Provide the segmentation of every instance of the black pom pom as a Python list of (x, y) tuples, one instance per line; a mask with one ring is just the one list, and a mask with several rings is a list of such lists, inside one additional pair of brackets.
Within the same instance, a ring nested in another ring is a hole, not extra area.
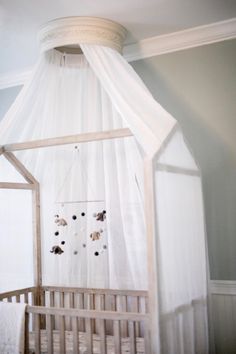
[(59, 231), (57, 231), (53, 234), (56, 236), (60, 235), (59, 234)]
[(106, 210), (103, 210), (103, 214), (106, 214)]
[(75, 216), (74, 214), (72, 217), (73, 220), (76, 220), (77, 218), (76, 214)]
[(85, 216), (85, 213), (83, 212), (82, 211), (81, 216)]
[(83, 247), (86, 248), (86, 244), (83, 244)]
[(73, 253), (75, 254), (73, 255), (77, 255), (78, 253), (79, 252), (75, 250)]
[(61, 241), (61, 244), (64, 245), (65, 243), (65, 241)]
[(107, 249), (107, 246), (105, 245), (103, 245), (103, 249)]
[(94, 254), (95, 256), (99, 256), (99, 252), (96, 251)]
[(56, 218), (59, 218), (59, 215), (57, 214), (53, 216)]

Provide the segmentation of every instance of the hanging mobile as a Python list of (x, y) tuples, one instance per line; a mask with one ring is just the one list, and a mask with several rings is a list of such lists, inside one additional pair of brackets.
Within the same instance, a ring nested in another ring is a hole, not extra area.
[(93, 241), (99, 240), (101, 238), (101, 234), (103, 231), (101, 228), (99, 231), (95, 231), (90, 234), (90, 237), (92, 240)]
[(56, 245), (54, 246), (53, 246), (50, 252), (56, 254), (60, 255), (61, 254), (65, 252), (61, 249), (61, 247), (57, 245)]
[[(80, 151), (78, 146), (76, 144), (74, 147), (74, 154), (72, 162), (67, 171), (63, 180), (63, 181), (56, 194), (55, 203), (56, 204), (60, 204), (62, 208), (65, 204), (69, 204), (90, 203), (100, 203), (104, 202), (104, 200), (98, 199), (90, 200), (86, 200), (62, 201), (58, 200), (69, 178), (76, 163), (79, 163), (81, 166), (81, 162), (79, 159), (80, 155), (79, 154)], [(89, 178), (85, 173), (83, 168), (81, 168), (81, 171), (83, 182), (82, 184), (86, 185), (87, 184), (91, 191), (91, 195), (95, 195), (94, 191), (91, 184), (90, 183)], [(72, 216), (73, 220), (76, 220), (77, 216), (75, 215)], [(83, 212), (82, 211), (81, 216), (85, 216), (86, 214), (87, 213)], [(74, 216), (76, 217), (75, 219)]]
[(58, 218), (54, 220), (56, 221), (54, 222), (58, 225), (56, 226), (66, 226), (67, 224), (66, 220), (63, 218)]
[(93, 216), (97, 218), (96, 219), (97, 221), (101, 221), (103, 222), (106, 218), (106, 210), (102, 210), (104, 211), (98, 213), (94, 213)]

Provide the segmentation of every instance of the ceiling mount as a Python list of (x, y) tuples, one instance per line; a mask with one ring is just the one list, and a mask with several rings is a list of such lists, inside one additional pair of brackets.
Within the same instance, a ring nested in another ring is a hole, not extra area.
[(127, 30), (121, 25), (110, 20), (94, 17), (69, 17), (65, 18), (60, 18), (49, 22), (40, 28), (39, 37), (41, 51), (45, 51), (63, 46), (63, 51), (67, 47), (79, 46), (79, 44), (95, 44), (109, 47), (118, 51), (118, 52), (122, 52), (123, 45)]

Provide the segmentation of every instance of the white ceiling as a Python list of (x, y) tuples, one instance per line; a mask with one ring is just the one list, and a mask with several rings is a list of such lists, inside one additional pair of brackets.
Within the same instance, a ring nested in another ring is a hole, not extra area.
[(224, 20), (231, 18), (236, 17), (236, 0), (0, 0), (0, 46), (1, 50), (0, 61), (0, 73), (21, 70), (33, 65), (38, 55), (37, 32), (40, 25), (54, 18), (69, 16), (98, 16), (108, 18), (117, 21), (126, 27), (128, 31), (128, 35), (126, 43), (132, 43), (141, 39), (185, 29)]

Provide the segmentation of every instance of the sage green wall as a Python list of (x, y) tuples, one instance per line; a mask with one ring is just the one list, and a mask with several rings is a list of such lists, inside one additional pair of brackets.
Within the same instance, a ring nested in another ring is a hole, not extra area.
[(226, 280), (236, 280), (236, 39), (223, 42), (142, 60), (132, 63), (133, 67), (143, 80), (154, 96), (179, 122), (198, 162), (202, 172), (209, 254), (211, 279)]
[(15, 86), (17, 87), (12, 87), (5, 89), (1, 89), (0, 92), (0, 121), (2, 118), (9, 108), (14, 101), (16, 97), (20, 91), (22, 86)]

